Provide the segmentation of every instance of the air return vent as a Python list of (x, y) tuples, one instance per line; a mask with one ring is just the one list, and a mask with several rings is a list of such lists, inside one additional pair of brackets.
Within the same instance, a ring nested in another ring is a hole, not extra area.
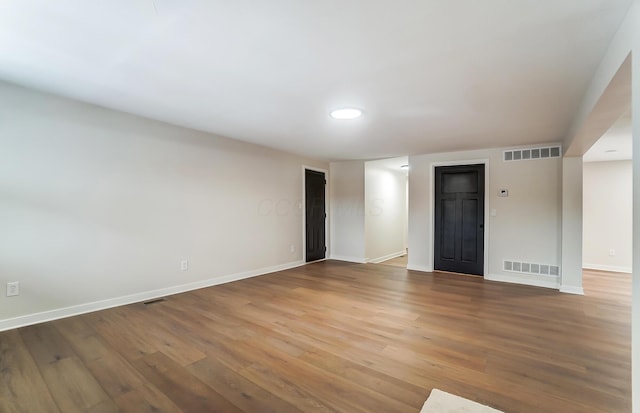
[(512, 261), (505, 260), (503, 263), (503, 271), (522, 273), (538, 275), (543, 276), (550, 276), (555, 277), (560, 275), (560, 270), (559, 266), (555, 265), (532, 263), (516, 261)]
[(508, 150), (503, 152), (503, 160), (506, 162), (510, 161), (533, 160), (552, 158), (560, 158), (562, 153), (561, 146), (552, 146), (550, 147), (546, 147), (532, 148)]

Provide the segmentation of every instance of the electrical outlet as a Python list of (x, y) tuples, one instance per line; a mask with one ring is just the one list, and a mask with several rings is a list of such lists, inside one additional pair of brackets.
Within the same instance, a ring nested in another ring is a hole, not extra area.
[(18, 296), (19, 294), (19, 282), (15, 281), (17, 282), (8, 282), (6, 285), (6, 296), (9, 297), (14, 296)]
[(291, 253), (295, 253), (296, 250), (295, 245), (291, 244), (290, 247), (290, 251)]
[(180, 264), (181, 271), (187, 271), (189, 268), (189, 264), (188, 260), (184, 259), (186, 260), (182, 260)]
[(615, 256), (616, 252), (615, 254), (615, 249), (610, 249), (609, 252), (609, 256)]

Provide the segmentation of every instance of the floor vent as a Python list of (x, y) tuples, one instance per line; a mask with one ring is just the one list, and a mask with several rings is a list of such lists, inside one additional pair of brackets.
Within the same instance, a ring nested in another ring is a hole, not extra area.
[(503, 271), (531, 274), (545, 276), (560, 276), (560, 267), (556, 265), (541, 264), (515, 261), (511, 261), (505, 260), (503, 263)]
[(162, 298), (158, 298), (160, 299), (156, 299), (144, 302), (143, 304), (145, 305), (149, 305), (158, 303), (166, 301), (166, 299)]
[(552, 158), (560, 158), (562, 153), (561, 146), (552, 146), (550, 147), (545, 147), (521, 149), (507, 150), (503, 151), (503, 159), (505, 162), (510, 161), (533, 160)]

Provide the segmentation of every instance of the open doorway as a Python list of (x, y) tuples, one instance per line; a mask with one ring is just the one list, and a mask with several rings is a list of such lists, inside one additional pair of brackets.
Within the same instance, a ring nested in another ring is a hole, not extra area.
[(624, 278), (630, 278), (633, 257), (632, 246), (632, 230), (633, 208), (632, 123), (631, 113), (627, 112), (583, 155), (583, 270), (585, 293), (597, 293), (594, 286), (600, 286), (604, 288), (615, 287)]
[(394, 158), (365, 162), (365, 241), (367, 262), (406, 268), (408, 255), (408, 157), (399, 157)]

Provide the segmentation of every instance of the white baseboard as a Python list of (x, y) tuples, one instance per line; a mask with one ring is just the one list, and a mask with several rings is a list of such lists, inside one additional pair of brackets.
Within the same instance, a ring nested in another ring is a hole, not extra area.
[(512, 283), (540, 287), (555, 289), (559, 289), (559, 281), (558, 277), (551, 276), (549, 277), (540, 277), (529, 275), (513, 273), (515, 274), (487, 274), (484, 276), (485, 280)]
[(0, 320), (0, 332), (21, 327), (106, 309), (115, 307), (149, 300), (189, 291), (213, 286), (294, 268), (305, 265), (305, 261), (295, 261), (290, 263), (248, 271), (180, 285), (174, 286), (93, 302), (36, 313), (3, 320)]
[(584, 291), (582, 287), (563, 285), (561, 285), (559, 289), (560, 292), (565, 293), (579, 295), (584, 295)]
[(343, 261), (357, 263), (363, 264), (367, 262), (365, 258), (352, 257), (339, 255), (334, 255), (332, 254), (330, 258), (330, 259), (339, 261)]
[(385, 256), (373, 259), (368, 259), (369, 264), (370, 263), (379, 263), (395, 258), (403, 256), (407, 254), (406, 250), (402, 250), (402, 251), (392, 253), (392, 254), (385, 255)]
[(407, 267), (408, 271), (409, 270), (424, 272), (433, 272), (433, 268), (414, 265), (409, 264)]
[(586, 263), (584, 263), (583, 266), (584, 269), (590, 269), (594, 270), (614, 272), (627, 273), (632, 273), (632, 268), (630, 267), (611, 266), (605, 265)]

